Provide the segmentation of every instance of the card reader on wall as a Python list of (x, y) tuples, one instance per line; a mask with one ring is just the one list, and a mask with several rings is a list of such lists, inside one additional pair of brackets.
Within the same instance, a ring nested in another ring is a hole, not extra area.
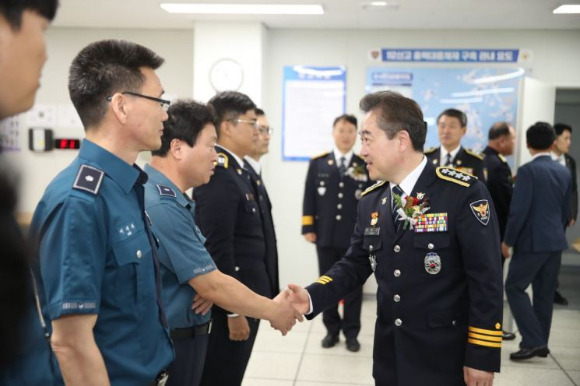
[(53, 130), (45, 128), (29, 128), (29, 150), (36, 152), (44, 152), (49, 151), (53, 149)]

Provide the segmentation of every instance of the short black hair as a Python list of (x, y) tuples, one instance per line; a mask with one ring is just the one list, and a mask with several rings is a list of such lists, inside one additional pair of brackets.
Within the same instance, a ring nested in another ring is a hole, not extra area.
[(256, 107), (255, 110), (256, 115), (259, 116), (264, 116), (266, 115), (263, 109)]
[(168, 110), (168, 118), (164, 123), (164, 129), (162, 137), (162, 144), (159, 150), (152, 151), (153, 156), (165, 157), (169, 151), (171, 142), (174, 139), (184, 140), (191, 148), (195, 145), (198, 137), (207, 124), (213, 124), (215, 119), (215, 115), (212, 107), (192, 100), (179, 100), (171, 104)]
[(59, 4), (59, 0), (2, 0), (0, 3), (0, 14), (5, 18), (12, 28), (14, 30), (20, 30), (22, 19), (22, 15), (25, 10), (28, 10), (36, 12), (50, 21), (54, 19)]
[(468, 122), (466, 114), (458, 109), (451, 108), (445, 110), (438, 116), (437, 120), (437, 124), (442, 116), (448, 116), (456, 118), (460, 121), (461, 127), (466, 127)]
[(163, 65), (164, 59), (148, 48), (131, 42), (120, 40), (102, 40), (90, 44), (79, 52), (72, 62), (69, 73), (69, 93), (72, 101), (86, 130), (88, 127), (99, 124), (105, 115), (108, 103), (106, 99), (115, 93), (127, 91), (140, 93), (145, 79), (140, 69), (142, 67), (150, 68), (154, 70)]
[(506, 122), (497, 122), (493, 124), (489, 130), (488, 137), (489, 140), (494, 140), (499, 138), (503, 136), (509, 136), (510, 134), (510, 125)]
[(214, 123), (219, 137), (221, 123), (225, 121), (237, 119), (241, 115), (245, 114), (249, 110), (255, 110), (257, 107), (253, 101), (245, 94), (235, 91), (225, 91), (217, 94), (208, 101), (208, 104), (212, 106), (216, 115), (216, 119)]
[(560, 136), (566, 130), (572, 133), (572, 128), (570, 125), (562, 123), (556, 123), (554, 126), (554, 131), (555, 129), (556, 136)]
[(344, 120), (352, 124), (356, 127), (358, 127), (358, 123), (357, 118), (353, 115), (348, 114), (345, 114), (341, 115), (336, 118), (335, 119), (333, 123), (333, 129), (339, 121)]
[(530, 126), (526, 132), (526, 138), (528, 146), (533, 149), (538, 150), (548, 150), (552, 146), (556, 136), (554, 128), (548, 123), (539, 121), (534, 124), (535, 125)]
[(375, 110), (380, 110), (380, 115), (377, 123), (381, 129), (386, 132), (387, 137), (391, 139), (400, 131), (407, 131), (411, 139), (413, 149), (418, 152), (422, 152), (426, 138), (427, 126), (423, 118), (423, 114), (419, 105), (414, 100), (407, 98), (396, 92), (390, 91), (381, 91), (369, 94), (362, 98), (359, 105), (361, 110), (366, 113)]

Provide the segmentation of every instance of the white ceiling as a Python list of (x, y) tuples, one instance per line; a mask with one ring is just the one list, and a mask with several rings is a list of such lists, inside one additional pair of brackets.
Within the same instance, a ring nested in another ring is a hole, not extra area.
[[(326, 14), (319, 16), (201, 16), (168, 14), (158, 6), (162, 0), (60, 0), (61, 5), (54, 25), (60, 27), (140, 28), (157, 28), (186, 29), (193, 28), (195, 21), (261, 21), (269, 28), (362, 29), (550, 29), (580, 29), (580, 15), (554, 15), (551, 10), (564, 3), (580, 3), (579, 0), (391, 0), (398, 4), (398, 9), (366, 9), (362, 7), (370, 1), (358, 0), (200, 0), (189, 2), (208, 3), (253, 3), (322, 4)], [(188, 2), (183, 0), (165, 0), (169, 2)]]

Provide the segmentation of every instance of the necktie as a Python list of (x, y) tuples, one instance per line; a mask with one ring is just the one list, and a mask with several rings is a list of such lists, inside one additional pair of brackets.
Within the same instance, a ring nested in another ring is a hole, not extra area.
[(394, 197), (395, 194), (401, 197), (402, 200), (404, 193), (402, 189), (397, 185), (392, 188), (393, 199), (392, 202), (392, 216), (394, 224), (395, 230), (398, 232), (403, 223), (403, 221), (399, 221), (400, 216), (397, 212), (398, 209), (401, 208), (397, 203)]
[(446, 161), (444, 166), (448, 166), (452, 165), (451, 153), (447, 153), (446, 157)]
[(346, 170), (346, 166), (345, 164), (346, 158), (343, 156), (341, 156), (339, 160), (339, 162), (338, 169), (341, 176), (343, 176)]

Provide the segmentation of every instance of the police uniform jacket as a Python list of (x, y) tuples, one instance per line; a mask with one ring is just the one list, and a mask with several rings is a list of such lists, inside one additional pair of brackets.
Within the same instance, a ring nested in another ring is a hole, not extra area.
[(30, 229), (33, 240), (37, 241), (40, 264), (39, 286), (43, 296), (42, 301), (47, 323), (66, 315), (77, 314), (99, 314), (93, 331), (96, 343), (102, 355), (112, 384), (143, 385), (153, 380), (175, 358), (161, 303), (157, 260), (154, 251), (155, 244), (150, 233), (144, 210), (144, 185), (148, 176), (136, 166), (131, 166), (106, 150), (88, 140), (84, 140), (77, 158), (50, 183), (35, 211)]
[[(486, 172), (484, 166), (483, 157), (479, 154), (461, 146), (458, 152), (452, 162), (452, 167), (458, 170), (472, 175), (485, 182), (486, 178)], [(425, 154), (436, 167), (440, 166), (440, 147), (435, 148), (431, 148), (425, 151)]]
[(487, 172), (487, 177), (486, 184), (493, 201), (498, 220), (500, 232), (500, 236), (502, 240), (504, 235), (509, 213), (510, 202), (513, 194), (513, 180), (511, 170), (505, 158), (495, 150), (490, 147), (486, 147), (483, 152), (485, 156), (484, 162)]
[(251, 181), (255, 192), (257, 192), (260, 212), (264, 229), (264, 234), (266, 245), (266, 265), (269, 277), (272, 281), (271, 285), (274, 295), (280, 292), (278, 263), (277, 242), (275, 230), (272, 215), (272, 205), (262, 178), (253, 168), (250, 163), (246, 161), (245, 165), (251, 177)]
[(576, 164), (574, 158), (565, 153), (564, 155), (566, 166), (569, 170), (571, 174), (572, 178), (572, 189), (570, 201), (570, 220), (577, 220), (578, 210), (578, 190), (577, 183)]
[(272, 285), (275, 281), (270, 277), (266, 260), (266, 241), (264, 235), (264, 229), (258, 201), (258, 196), (253, 187), (249, 172), (243, 168), (229, 152), (220, 147), (215, 147), (218, 154), (218, 162), (213, 175), (209, 183), (194, 189), (194, 198), (196, 202), (195, 215), (196, 222), (207, 239), (205, 245), (220, 271), (236, 278), (258, 294), (270, 297), (276, 292)]
[(370, 185), (365, 162), (354, 153), (342, 179), (336, 164), (334, 152), (329, 152), (313, 158), (310, 162), (306, 180), (303, 204), (302, 234), (313, 232), (317, 234), (316, 243), (318, 247), (331, 247), (344, 249), (348, 247), (356, 219), (357, 205), (362, 193)]
[(463, 366), (493, 372), (500, 371), (501, 328), (503, 301), (499, 234), (492, 204), (485, 185), (474, 178), (449, 168), (437, 168), (428, 161), (410, 196), (427, 200), (429, 209), (421, 222), (413, 230), (403, 229), (396, 233), (391, 215), (391, 191), (388, 183), (379, 183), (368, 189), (361, 200), (354, 233), (346, 256), (314, 283), (307, 287), (313, 303), (312, 317), (364, 282), (373, 271), (378, 283), (373, 375), (377, 385), (438, 385), (442, 386), (463, 385)]

